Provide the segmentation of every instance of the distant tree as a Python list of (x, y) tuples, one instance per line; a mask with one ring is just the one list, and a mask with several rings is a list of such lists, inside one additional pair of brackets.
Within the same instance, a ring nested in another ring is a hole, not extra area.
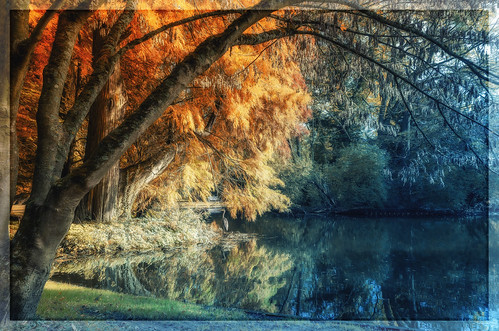
[(362, 144), (353, 144), (341, 150), (338, 158), (326, 174), (333, 196), (338, 200), (338, 204), (344, 208), (373, 207), (382, 208), (387, 198), (387, 183), (385, 170), (388, 164), (388, 158), (385, 151), (380, 150), (377, 146), (364, 143)]

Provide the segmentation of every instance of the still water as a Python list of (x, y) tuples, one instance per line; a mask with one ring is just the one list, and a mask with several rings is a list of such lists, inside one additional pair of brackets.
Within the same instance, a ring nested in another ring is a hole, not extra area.
[[(241, 308), (322, 320), (463, 320), (488, 319), (488, 224), (485, 218), (460, 219), (446, 218), (407, 219), (395, 218), (342, 218), (265, 216), (254, 222), (231, 220), (229, 233), (223, 243), (211, 248), (189, 247), (152, 254), (114, 258), (91, 258), (62, 262), (57, 267), (51, 279), (138, 295), (145, 295), (216, 306)], [(232, 240), (237, 233), (249, 234), (243, 237), (242, 241)]]

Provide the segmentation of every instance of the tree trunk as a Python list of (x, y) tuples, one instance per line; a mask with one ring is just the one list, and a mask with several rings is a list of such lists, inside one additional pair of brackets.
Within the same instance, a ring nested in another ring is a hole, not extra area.
[[(85, 154), (86, 160), (96, 149), (101, 140), (113, 129), (118, 126), (123, 117), (126, 103), (125, 87), (121, 77), (120, 66), (118, 62), (114, 70), (105, 86), (101, 91), (90, 110), (87, 139)], [(117, 199), (119, 180), (119, 163), (111, 167), (111, 168), (98, 185), (92, 189), (84, 199), (85, 208), (86, 212), (94, 222), (110, 222), (118, 216), (117, 203)], [(107, 33), (105, 26), (94, 30), (93, 47), (93, 53), (94, 59), (105, 56), (103, 47)]]
[(178, 147), (170, 146), (160, 155), (153, 157), (146, 161), (130, 167), (122, 169), (120, 172), (120, 178), (118, 194), (117, 207), (121, 216), (126, 217), (131, 217), (134, 203), (138, 195), (142, 189), (165, 171), (168, 166), (173, 160), (177, 152)]
[[(38, 139), (33, 188), (27, 207), (19, 228), (10, 244), (10, 319), (31, 319), (35, 317), (36, 310), (44, 285), (48, 278), (57, 247), (69, 228), (73, 216), (76, 199), (81, 200), (76, 191), (84, 189), (82, 185), (73, 181), (67, 181), (66, 186), (55, 183), (56, 178), (52, 177), (52, 171), (60, 126), (59, 111), (60, 101), (74, 45), (81, 26), (92, 12), (78, 11), (66, 11), (60, 15), (56, 34), (48, 64), (44, 70), (43, 76), (44, 82), (37, 112)], [(30, 39), (26, 54), (18, 53), (24, 57), (22, 63), (29, 62), (30, 52), (38, 38)], [(13, 75), (17, 80), (14, 89), (22, 87), (23, 79), (22, 70), (18, 70), (19, 75)], [(67, 195), (61, 195), (61, 188), (73, 187), (72, 193)], [(11, 110), (17, 112), (16, 106), (11, 104)], [(11, 86), (10, 94), (16, 96), (16, 94)], [(44, 18), (48, 19), (55, 13), (50, 13)], [(35, 29), (32, 36), (36, 37)]]
[[(21, 43), (28, 38), (29, 33), (28, 28), (29, 11), (25, 10), (14, 10), (10, 12), (10, 23), (11, 21), (10, 34), (11, 66), (10, 71), (10, 160), (10, 205), (12, 205), (15, 196), (19, 163), (19, 156), (17, 138), (16, 122), (19, 105), (19, 100), (25, 76), (27, 72), (30, 58), (16, 53), (21, 52)], [(26, 7), (29, 2), (24, 4)]]
[(33, 203), (27, 205), (23, 219), (17, 232), (11, 243), (11, 276), (10, 291), (11, 296), (10, 319), (15, 320), (24, 320), (36, 318), (36, 309), (45, 284), (48, 279), (55, 255), (60, 242), (69, 229), (73, 216), (75, 205), (74, 199), (69, 199), (52, 188), (46, 202), (43, 206), (38, 206)]

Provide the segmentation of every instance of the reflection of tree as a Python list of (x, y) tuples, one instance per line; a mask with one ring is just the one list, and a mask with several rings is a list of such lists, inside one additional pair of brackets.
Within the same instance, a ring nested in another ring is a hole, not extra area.
[(485, 310), (487, 306), (487, 233), (486, 222), (477, 221), (472, 224), (464, 222), (435, 222), (416, 225), (404, 232), (400, 232), (394, 243), (399, 248), (391, 253), (392, 267), (392, 272), (382, 288), (384, 297), (391, 305), (394, 319), (401, 320), (427, 319), (460, 320), (473, 319), (475, 314)]
[[(287, 284), (277, 292), (273, 300), (279, 303), (279, 312), (321, 319), (345, 318), (352, 315), (354, 319), (362, 318), (371, 319), (374, 310), (378, 316), (381, 309), (381, 296), (378, 284), (385, 280), (389, 270), (388, 255), (390, 251), (388, 228), (380, 224), (371, 222), (337, 222), (326, 218), (312, 217), (299, 219), (276, 217), (266, 217), (255, 223), (240, 225), (244, 231), (262, 233), (270, 237), (279, 236), (280, 240), (273, 240), (271, 245), (287, 252), (293, 257), (295, 268), (286, 272)], [(361, 304), (365, 311), (359, 317), (358, 311)]]
[(270, 300), (285, 283), (281, 276), (285, 272), (291, 268), (292, 264), (287, 254), (281, 254), (273, 253), (264, 247), (258, 247), (255, 240), (253, 240), (232, 249), (228, 255), (225, 263), (221, 264), (221, 269), (223, 281), (218, 283), (220, 287), (217, 293), (217, 302), (228, 307), (236, 306), (249, 309), (262, 309), (272, 312), (276, 312), (276, 307)]
[(131, 293), (136, 295), (151, 294), (156, 296), (202, 303), (209, 303), (213, 301), (214, 295), (211, 290), (214, 276), (213, 269), (213, 262), (208, 254), (204, 250), (193, 248), (171, 251), (149, 255), (130, 256), (115, 258), (102, 258), (81, 259), (62, 263), (57, 266), (53, 278), (75, 282), (87, 286), (105, 288), (121, 292)]
[[(268, 217), (254, 223), (239, 224), (234, 220), (234, 227), (245, 232), (260, 233), (264, 239), (255, 239), (228, 248), (216, 247), (208, 251), (196, 248), (184, 249), (152, 255), (112, 259), (95, 259), (62, 263), (57, 269), (75, 281), (88, 286), (98, 286), (140, 294), (147, 294), (198, 303), (292, 314), (318, 319), (363, 319), (390, 320), (401, 326), (407, 325), (407, 320), (444, 319), (469, 319), (486, 317), (487, 301), (487, 223), (481, 221), (457, 220), (347, 219), (330, 220), (322, 218), (297, 219), (277, 217)], [(498, 297), (496, 289), (489, 295)]]
[(388, 257), (390, 250), (389, 236), (387, 227), (383, 226), (376, 222), (350, 222), (346, 221), (336, 224), (329, 240), (320, 241), (323, 245), (321, 251), (316, 257), (315, 271), (316, 275), (316, 284), (313, 295), (317, 304), (315, 308), (316, 318), (331, 319), (377, 319), (381, 318), (382, 302), (380, 284), (386, 280), (390, 267)]
[(487, 306), (487, 223), (482, 220), (450, 220), (446, 221), (403, 219), (338, 219), (332, 220), (311, 217), (302, 219), (269, 217), (257, 222), (243, 225), (245, 231), (263, 233), (270, 237), (279, 236), (279, 240), (272, 240), (272, 245), (290, 254), (295, 262), (295, 268), (286, 273), (287, 285), (277, 292), (274, 301), (280, 303), (280, 312), (322, 319), (368, 319), (391, 320), (458, 319), (476, 318)]
[(210, 255), (200, 249), (190, 248), (192, 249), (183, 249), (176, 252), (157, 261), (153, 264), (141, 263), (140, 276), (141, 280), (151, 292), (156, 296), (168, 298), (175, 300), (183, 300), (196, 303), (209, 304), (213, 302), (215, 295), (212, 290), (214, 279), (213, 264), (214, 262)]
[(57, 280), (67, 280), (91, 287), (98, 287), (140, 295), (151, 295), (172, 299), (204, 304), (276, 311), (270, 300), (285, 283), (281, 275), (293, 266), (287, 255), (274, 253), (263, 247), (257, 247), (255, 240), (249, 242), (233, 247), (225, 259), (219, 248), (208, 251), (192, 248), (150, 255), (135, 256), (109, 259), (105, 258), (96, 258), (65, 262), (58, 265), (53, 278)]
[(55, 273), (51, 276), (55, 280), (68, 281), (90, 287), (99, 287), (126, 293), (133, 293), (137, 295), (149, 295), (150, 293), (142, 283), (138, 277), (138, 265), (142, 263), (150, 264), (157, 260), (160, 256), (155, 255), (151, 256), (122, 257), (112, 258), (105, 258), (107, 257), (81, 259), (77, 261), (69, 260), (60, 262), (55, 268)]
[(459, 320), (473, 318), (472, 314), (487, 307), (487, 254), (486, 223), (481, 221), (471, 223), (457, 220), (441, 221), (433, 220), (416, 222), (412, 220), (380, 220), (376, 222), (344, 222), (338, 229), (337, 235), (332, 243), (329, 258), (320, 269), (337, 270), (333, 281), (324, 276), (325, 285), (330, 283), (332, 302), (336, 300), (337, 314), (336, 318), (345, 319), (369, 319), (408, 320), (443, 319)]

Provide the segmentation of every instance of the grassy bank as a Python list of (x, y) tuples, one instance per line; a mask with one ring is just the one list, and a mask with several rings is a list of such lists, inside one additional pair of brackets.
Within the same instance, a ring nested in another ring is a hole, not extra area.
[(105, 290), (91, 289), (67, 284), (48, 281), (44, 289), (37, 313), (42, 319), (51, 320), (247, 320), (252, 318), (242, 310), (216, 308), (193, 304), (185, 303), (164, 299), (128, 295)]

